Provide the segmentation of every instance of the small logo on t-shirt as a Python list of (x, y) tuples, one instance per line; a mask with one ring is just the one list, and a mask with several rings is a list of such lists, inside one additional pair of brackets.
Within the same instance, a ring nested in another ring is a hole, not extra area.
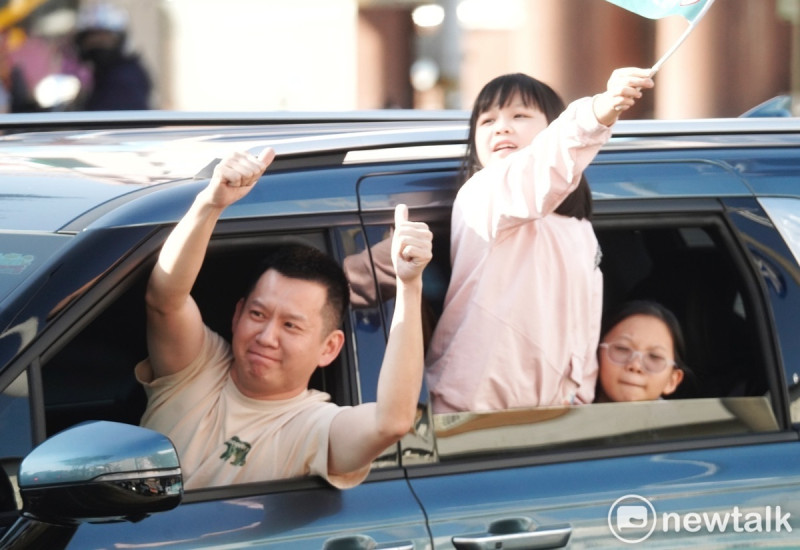
[(225, 461), (230, 460), (230, 464), (237, 466), (243, 466), (246, 461), (246, 456), (251, 448), (251, 444), (241, 441), (237, 436), (233, 436), (232, 438), (225, 442), (226, 450), (219, 458)]

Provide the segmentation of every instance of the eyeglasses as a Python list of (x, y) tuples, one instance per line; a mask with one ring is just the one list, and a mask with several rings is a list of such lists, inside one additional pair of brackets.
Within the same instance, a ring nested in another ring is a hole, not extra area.
[(645, 370), (651, 373), (658, 373), (669, 367), (675, 367), (676, 363), (657, 353), (646, 351), (641, 351), (635, 350), (629, 346), (621, 343), (603, 343), (598, 346), (604, 348), (608, 356), (609, 360), (618, 365), (629, 365), (637, 356)]

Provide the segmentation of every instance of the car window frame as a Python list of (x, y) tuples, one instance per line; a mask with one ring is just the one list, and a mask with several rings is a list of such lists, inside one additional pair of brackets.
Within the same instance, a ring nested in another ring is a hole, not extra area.
[[(437, 456), (432, 460), (409, 464), (409, 476), (426, 476), (436, 472), (464, 472), (487, 468), (493, 469), (525, 464), (544, 464), (576, 460), (624, 456), (634, 454), (676, 451), (796, 440), (797, 436), (791, 431), (781, 373), (781, 366), (772, 327), (759, 326), (759, 352), (770, 389), (769, 402), (777, 424), (777, 430), (765, 432), (711, 435), (693, 439), (625, 443), (613, 448), (546, 449), (546, 445), (536, 449), (499, 449), (494, 453), (479, 453), (448, 457), (445, 461)], [(727, 253), (740, 271), (752, 308), (751, 316), (769, 317), (769, 305), (764, 285), (736, 228), (728, 218), (728, 211), (720, 199), (706, 197), (647, 199), (608, 199), (595, 201), (595, 215), (593, 221), (596, 228), (613, 227), (712, 226), (716, 228)], [(751, 198), (739, 200), (755, 201)]]
[[(30, 380), (29, 390), (33, 447), (46, 439), (45, 401), (40, 378), (47, 362), (114, 302), (138, 282), (149, 275), (161, 246), (171, 230), (171, 225), (152, 228), (149, 236), (107, 273), (68, 305), (47, 329), (3, 373), (5, 379), (26, 372)], [(339, 227), (359, 227), (359, 219), (356, 213), (336, 213), (310, 216), (282, 216), (236, 220), (221, 220), (212, 236), (211, 247), (232, 243), (242, 239), (249, 240), (264, 238), (274, 240), (280, 236), (291, 236), (310, 231), (315, 232), (326, 242), (327, 251), (341, 263), (341, 251), (335, 243), (333, 232)], [(349, 374), (356, 361), (354, 348), (357, 344), (349, 319), (345, 319), (347, 340), (342, 352), (343, 362)], [(403, 477), (395, 451), (395, 460), (371, 472), (366, 481)], [(287, 482), (302, 487), (308, 485), (308, 478), (258, 483), (258, 488), (252, 489), (260, 493), (265, 490), (283, 491)], [(357, 390), (359, 382), (351, 375), (348, 385), (352, 390), (349, 404), (356, 404), (361, 401)], [(241, 491), (236, 487), (229, 494), (236, 494)], [(241, 492), (246, 495), (250, 490), (242, 487)]]

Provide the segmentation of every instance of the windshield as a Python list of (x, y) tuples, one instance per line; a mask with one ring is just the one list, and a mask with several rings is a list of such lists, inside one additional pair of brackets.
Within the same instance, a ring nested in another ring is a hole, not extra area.
[(13, 292), (28, 279), (58, 250), (67, 243), (70, 237), (61, 235), (24, 233), (0, 233), (0, 312), (4, 309), (2, 305)]

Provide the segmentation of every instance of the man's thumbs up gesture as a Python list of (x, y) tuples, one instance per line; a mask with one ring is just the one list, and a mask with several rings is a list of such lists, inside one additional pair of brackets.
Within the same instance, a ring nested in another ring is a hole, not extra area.
[(416, 278), (421, 278), (422, 271), (432, 258), (432, 234), (425, 223), (408, 221), (408, 207), (404, 204), (398, 204), (395, 210), (395, 229), (392, 244), (392, 258), (398, 279), (404, 283), (411, 283)]

